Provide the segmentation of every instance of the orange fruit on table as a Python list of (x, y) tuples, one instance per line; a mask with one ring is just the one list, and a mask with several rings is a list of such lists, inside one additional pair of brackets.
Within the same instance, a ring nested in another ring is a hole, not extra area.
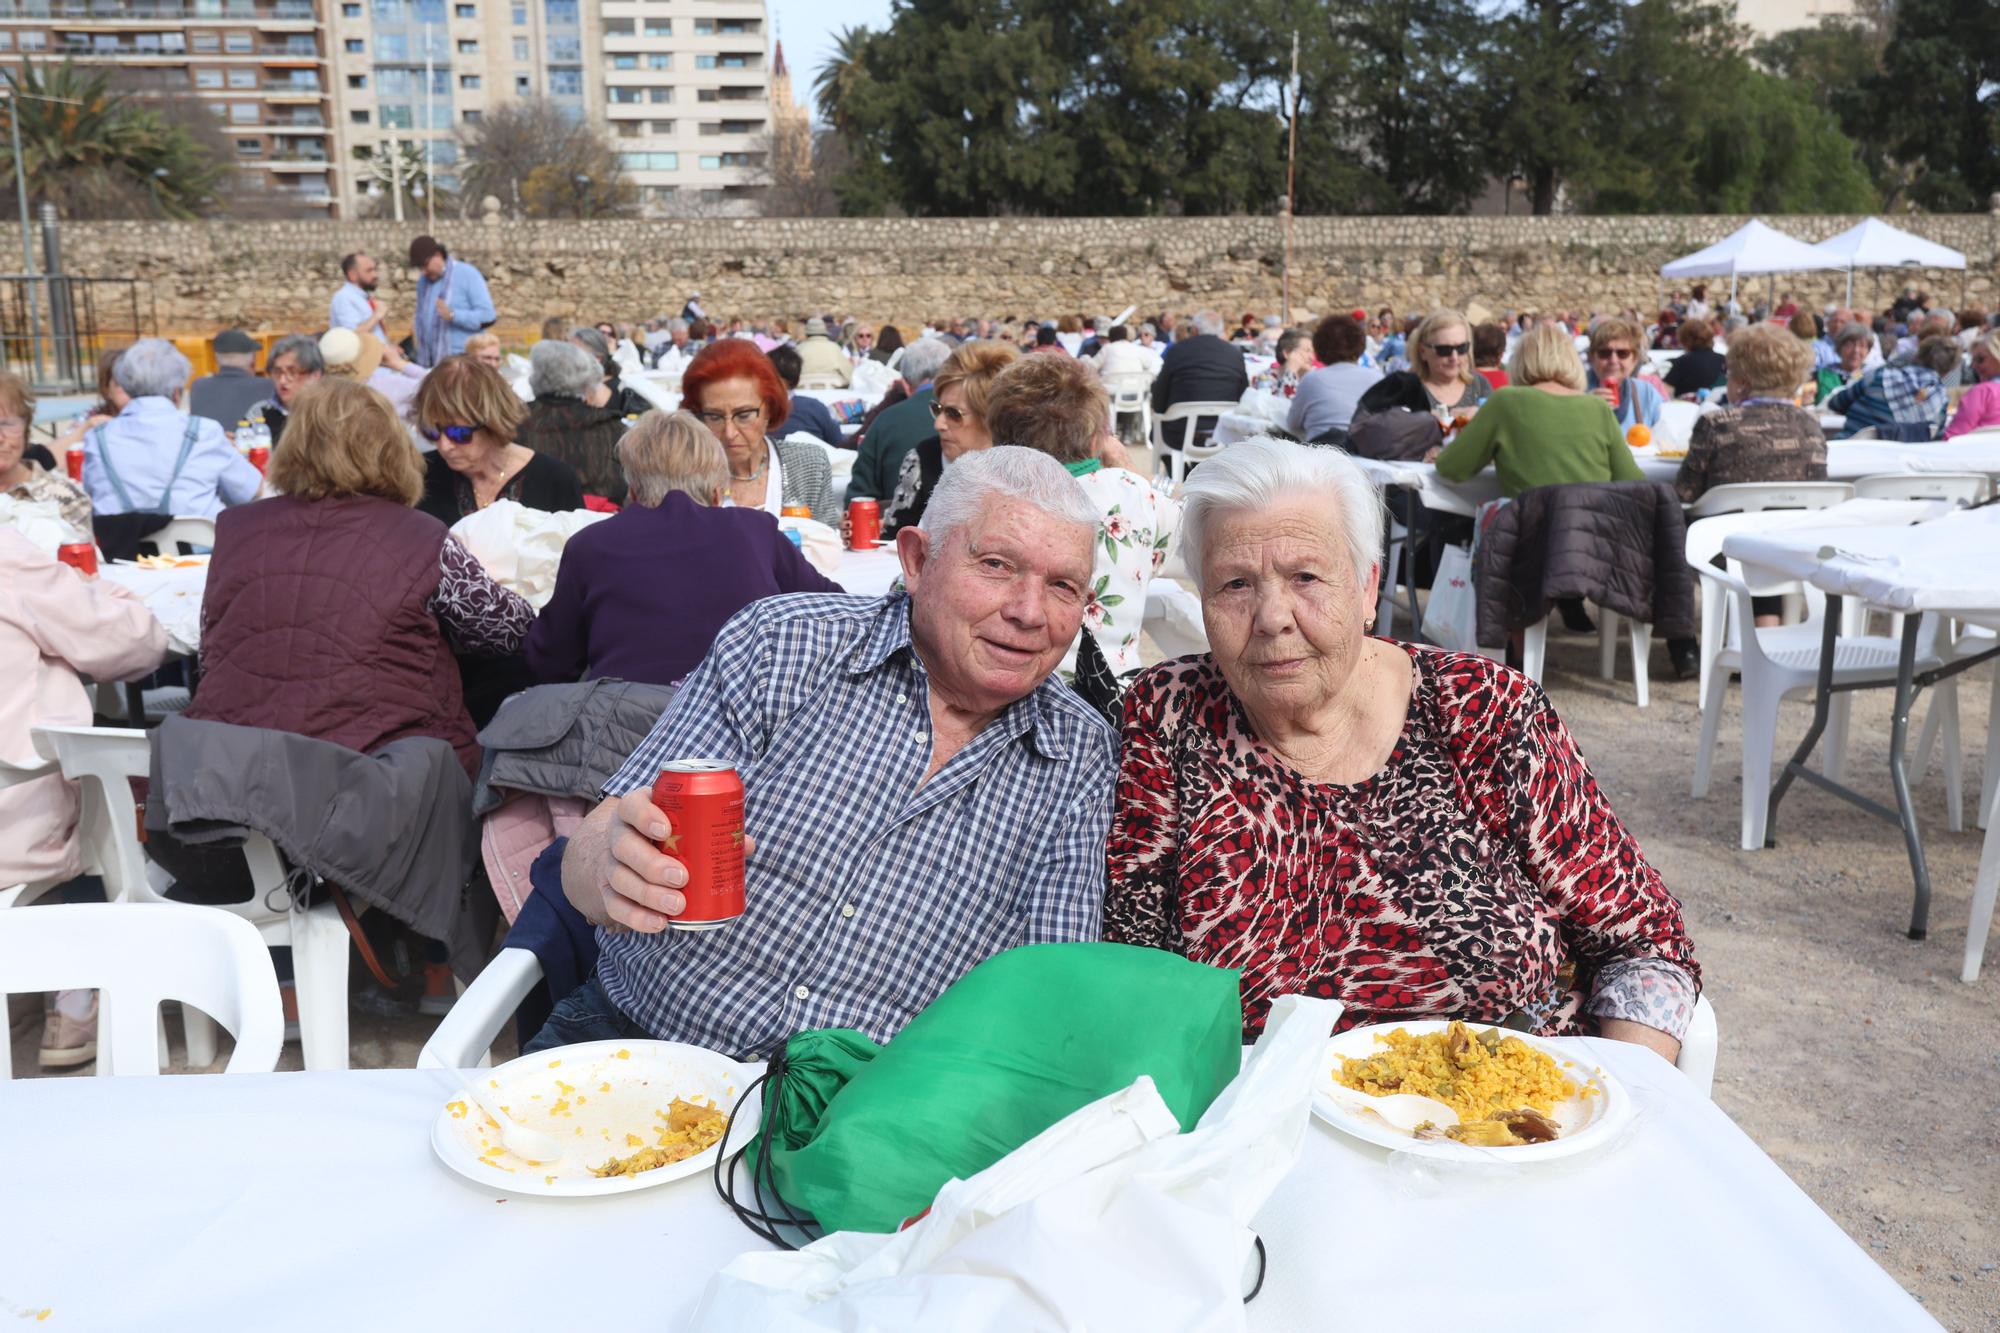
[(1636, 423), (1626, 431), (1626, 441), (1631, 448), (1638, 449), (1647, 447), (1652, 441), (1651, 431), (1647, 425)]

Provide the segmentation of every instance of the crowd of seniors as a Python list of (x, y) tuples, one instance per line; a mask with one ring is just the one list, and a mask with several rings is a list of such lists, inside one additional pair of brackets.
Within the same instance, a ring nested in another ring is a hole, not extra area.
[[(529, 1048), (606, 1036), (666, 1036), (756, 1056), (805, 1026), (851, 1026), (884, 1040), (981, 957), (1023, 942), (1107, 937), (1241, 970), (1246, 1036), (1287, 990), (1343, 998), (1348, 1022), (1449, 1015), (1633, 1040), (1673, 1055), (1702, 978), (1676, 904), (1615, 816), (1542, 690), (1500, 663), (1371, 636), (1382, 503), (1338, 445), (1367, 416), (1402, 409), (1434, 418), (1451, 443), (1429, 454), (1448, 479), (1495, 467), (1505, 496), (1539, 484), (1640, 479), (1626, 437), (1673, 397), (1707, 399), (1676, 486), (1686, 500), (1720, 484), (1824, 476), (1826, 448), (1814, 401), (1890, 438), (1930, 439), (2000, 424), (2000, 343), (1982, 316), (1911, 307), (1895, 319), (1844, 310), (1765, 317), (1676, 298), (1650, 327), (1635, 314), (1340, 313), (1292, 327), (1275, 317), (945, 318), (908, 340), (898, 325), (824, 314), (760, 324), (699, 309), (639, 324), (550, 316), (524, 359), (508, 355), (477, 268), (424, 237), (410, 251), (421, 278), (407, 347), (392, 339), (373, 264), (349, 255), (327, 333), (279, 338), (258, 375), (253, 340), (226, 330), (192, 401), (186, 357), (158, 338), (104, 355), (97, 413), (57, 441), (84, 448), (81, 487), (25, 448), (33, 395), (0, 376), (0, 492), (54, 505), (72, 528), (124, 513), (216, 517), (192, 718), (291, 732), (366, 752), (404, 735), (440, 738), (474, 771), (480, 672), (507, 661), (506, 688), (614, 679), (679, 689), (566, 847), (562, 896), (601, 930), (599, 963)], [(687, 877), (645, 792), (663, 760), (697, 753), (735, 764), (748, 792), (749, 913), (728, 931), (667, 932)], [(0, 557), (21, 572), (0, 602), (0, 637), (67, 681), (143, 674), (164, 654), (158, 624), (108, 583), (55, 614), (29, 604), (77, 577), (0, 534)], [(1144, 378), (1155, 409), (1273, 394), (1299, 443), (1254, 438), (1194, 467), (1177, 498), (1128, 466), (1105, 385)], [(551, 514), (615, 510), (570, 535), (540, 615), (445, 529), (504, 500)], [(902, 579), (885, 598), (848, 596), (780, 526), (800, 510), (831, 527), (854, 496), (878, 498)], [(1197, 592), (1211, 651), (1146, 667), (1140, 627), (1155, 578), (1177, 549)], [(56, 1064), (84, 1049), (88, 996), (56, 1000), (43, 1046)], [(36, 794), (48, 867), (75, 853), (54, 787)], [(226, 439), (237, 411), (271, 433), (267, 479)], [(681, 411), (656, 412), (628, 379), (651, 365), (678, 377)], [(828, 389), (875, 402), (851, 436), (812, 393)], [(0, 712), (11, 756), (32, 722), (79, 719), (69, 711)], [(846, 497), (833, 493), (830, 449), (851, 451)], [(897, 372), (887, 394), (856, 387), (881, 364)], [(1647, 363), (1661, 347), (1678, 353), (1660, 380)], [(83, 625), (102, 645), (62, 640)]]

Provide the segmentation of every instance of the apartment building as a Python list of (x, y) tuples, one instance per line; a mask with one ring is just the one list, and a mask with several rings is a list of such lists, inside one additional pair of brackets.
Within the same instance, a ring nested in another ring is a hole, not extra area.
[(195, 99), (220, 120), (232, 145), (244, 186), (317, 209), (333, 209), (344, 184), (320, 8), (327, 0), (0, 0), (0, 67), (28, 59), (112, 68), (127, 74), (131, 83)]
[(601, 0), (603, 112), (628, 177), (639, 190), (643, 208), (652, 215), (749, 212), (762, 188), (760, 180), (771, 122), (770, 74), (765, 55), (766, 8), (763, 0)]
[[(427, 148), (433, 177), (446, 190), (458, 188), (456, 129), (503, 102), (518, 97), (545, 96), (581, 118), (595, 114), (603, 102), (597, 0), (332, 0), (328, 22), (333, 80), (345, 158), (358, 146), (381, 148), (397, 143)], [(355, 209), (371, 187), (379, 194), (393, 186), (350, 172), (345, 201)], [(404, 207), (421, 211), (421, 202), (411, 197)]]

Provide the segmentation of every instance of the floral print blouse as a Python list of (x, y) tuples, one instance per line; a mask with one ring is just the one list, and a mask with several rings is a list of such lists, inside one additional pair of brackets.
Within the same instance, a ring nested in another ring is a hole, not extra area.
[[(1138, 474), (1122, 468), (1105, 468), (1094, 461), (1069, 466), (1102, 516), (1090, 589), (1084, 612), (1084, 629), (1094, 635), (1112, 673), (1123, 676), (1140, 669), (1140, 639), (1148, 586), (1167, 555), (1180, 524), (1180, 505)], [(1066, 678), (1074, 674), (1076, 651), (1073, 647), (1060, 667)]]

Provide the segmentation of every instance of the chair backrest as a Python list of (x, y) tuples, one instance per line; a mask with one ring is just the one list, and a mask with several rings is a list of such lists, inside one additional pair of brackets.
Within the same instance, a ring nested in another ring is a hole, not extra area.
[[(233, 1034), (236, 1045), (225, 1072), (272, 1072), (281, 1050), (285, 1020), (271, 957), (256, 929), (235, 916), (185, 904), (107, 903), (44, 906), (0, 913), (0, 978), (12, 993), (82, 989), (100, 991), (98, 1074), (143, 1075), (158, 1073), (157, 1015), (162, 1000), (179, 1000), (212, 1017)], [(11, 1076), (10, 1051), (0, 1046), (0, 1076)]]
[(1719, 1046), (1719, 1031), (1715, 1013), (1705, 993), (1698, 997), (1687, 1029), (1682, 1038), (1680, 1051), (1676, 1066), (1704, 1096), (1712, 1096), (1712, 1087)]
[(138, 844), (136, 805), (127, 779), (147, 777), (151, 759), (145, 730), (80, 727), (35, 727), (31, 734), (38, 755), (58, 763), (64, 776), (80, 784), (79, 834), (87, 859), (100, 868), (108, 897), (117, 901), (148, 897), (144, 856)]
[(1170, 422), (1205, 416), (1219, 416), (1234, 412), (1238, 409), (1238, 402), (1233, 401), (1191, 401), (1172, 404), (1157, 416), (1157, 421)]
[(1688, 508), (1688, 518), (1693, 519), (1729, 513), (1792, 509), (1823, 509), (1852, 498), (1856, 492), (1848, 482), (1804, 482), (1737, 483), (1717, 486), (1707, 491)]
[(827, 373), (802, 375), (800, 388), (817, 390), (838, 389), (843, 387), (838, 376)]
[[(1687, 525), (1684, 549), (1688, 565), (1698, 572), (1703, 567), (1716, 568), (1725, 538), (1737, 532), (1765, 530), (1796, 525), (1796, 511), (1739, 511), (1696, 519), (1691, 516)], [(1810, 605), (1822, 602), (1824, 595), (1797, 580), (1784, 580), (1769, 585), (1759, 584), (1752, 589), (1757, 596), (1805, 590)], [(1744, 571), (1740, 562), (1725, 559), (1723, 563), (1730, 573), (1744, 578)]]
[(175, 518), (142, 540), (141, 545), (151, 543), (163, 555), (181, 555), (181, 544), (212, 549), (215, 543), (215, 524), (210, 518), (187, 516)]
[(1859, 497), (1889, 499), (1942, 499), (1966, 505), (1978, 504), (1991, 493), (1992, 480), (1983, 473), (1892, 473), (1862, 477), (1853, 482), (1855, 495)]

